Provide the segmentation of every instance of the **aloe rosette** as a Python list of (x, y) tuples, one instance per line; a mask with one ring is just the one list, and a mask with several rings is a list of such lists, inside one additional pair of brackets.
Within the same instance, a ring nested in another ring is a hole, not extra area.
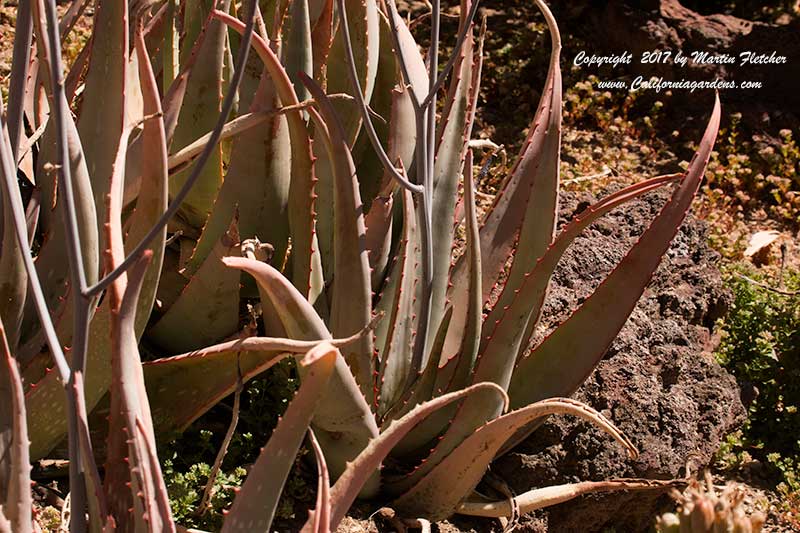
[[(719, 101), (687, 172), (644, 180), (598, 201), (557, 232), (561, 120), (560, 34), (549, 8), (537, 0), (551, 34), (552, 52), (540, 102), (522, 149), (487, 212), (477, 216), (471, 138), (481, 79), (485, 22), (475, 32), (476, 2), (463, 0), (453, 55), (439, 68), (439, 2), (433, 5), (427, 62), (392, 0), (292, 0), (285, 3), (194, 0), (98, 0), (92, 37), (67, 72), (62, 66), (60, 44), (89, 2), (76, 0), (58, 21), (53, 0), (21, 0), (0, 153), (3, 171), (0, 312), (7, 339), (0, 391), (12, 401), (0, 413), (0, 499), (3, 516), (23, 532), (29, 504), (20, 493), (28, 461), (42, 458), (68, 436), (73, 510), (72, 529), (173, 530), (173, 523), (155, 450), (156, 439), (182, 430), (222, 399), (287, 355), (297, 357), (302, 386), (252, 470), (226, 520), (224, 530), (267, 531), (285, 478), (310, 425), (320, 473), (319, 499), (304, 531), (333, 531), (357, 496), (380, 498), (406, 516), (435, 520), (457, 513), (505, 517), (594, 491), (659, 488), (665, 484), (646, 480), (613, 480), (535, 489), (510, 500), (492, 501), (474, 491), (492, 460), (535, 429), (545, 416), (567, 414), (593, 421), (633, 455), (637, 449), (607, 418), (569, 397), (590, 374), (626, 320), (682, 222), (701, 181), (720, 122)], [(659, 187), (673, 187), (672, 195), (625, 257), (573, 315), (536, 346), (530, 346), (553, 272), (572, 240), (599, 216)], [(96, 466), (89, 430), (92, 411), (110, 405), (109, 433), (103, 478)], [(240, 308), (257, 300), (261, 337), (241, 325)], [(15, 180), (18, 172), (35, 186), (33, 197), (24, 205)], [(138, 346), (143, 342), (160, 357), (142, 362)], [(461, 226), (464, 253), (453, 256)], [(31, 449), (15, 446), (26, 430)]]

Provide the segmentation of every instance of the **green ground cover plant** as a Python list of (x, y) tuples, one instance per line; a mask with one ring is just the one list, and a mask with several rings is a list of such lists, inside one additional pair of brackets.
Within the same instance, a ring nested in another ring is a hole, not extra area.
[(800, 426), (800, 295), (800, 273), (793, 271), (783, 272), (783, 294), (755, 285), (751, 280), (771, 286), (776, 284), (776, 273), (769, 275), (755, 271), (752, 267), (739, 266), (728, 269), (728, 281), (734, 299), (728, 314), (721, 324), (723, 335), (717, 354), (718, 360), (735, 375), (742, 385), (749, 401), (747, 421), (741, 431), (729, 437), (719, 453), (720, 464), (727, 468), (742, 468), (756, 460), (766, 467), (770, 477), (779, 481), (778, 490), (783, 500), (783, 510), (794, 525), (800, 525)]

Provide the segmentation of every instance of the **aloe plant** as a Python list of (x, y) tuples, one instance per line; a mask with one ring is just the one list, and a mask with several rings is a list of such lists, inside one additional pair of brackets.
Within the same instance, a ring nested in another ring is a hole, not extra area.
[[(490, 462), (552, 414), (572, 414), (595, 422), (634, 455), (635, 445), (592, 408), (568, 399), (596, 365), (627, 318), (682, 221), (701, 180), (719, 124), (718, 100), (688, 172), (644, 180), (599, 201), (554, 235), (558, 205), (561, 89), (559, 31), (547, 5), (537, 0), (551, 34), (552, 52), (542, 98), (522, 149), (488, 212), (480, 220), (476, 211), (471, 133), (480, 85), (485, 22), (475, 36), (476, 1), (463, 0), (453, 55), (439, 68), (440, 2), (433, 2), (427, 62), (392, 1), (359, 0), (267, 2), (98, 0), (92, 37), (65, 76), (59, 44), (88, 2), (76, 0), (59, 22), (53, 0), (21, 0), (7, 113), (2, 119), (2, 234), (0, 319), (9, 326), (8, 351), (22, 374), (32, 461), (43, 457), (68, 437), (72, 509), (87, 510), (92, 529), (173, 528), (155, 450), (155, 438), (181, 430), (240, 385), (291, 352), (299, 359), (302, 388), (250, 475), (227, 520), (226, 529), (267, 530), (287, 471), (310, 422), (321, 473), (318, 505), (304, 530), (333, 531), (356, 496), (385, 498), (406, 516), (439, 519), (457, 512), (497, 516), (536, 508), (592, 491), (662, 487), (647, 480), (612, 480), (533, 490), (510, 501), (489, 501), (474, 492)], [(530, 346), (553, 271), (574, 236), (608, 211), (661, 186), (673, 186), (672, 197), (618, 266), (573, 315), (537, 346)], [(111, 411), (103, 480), (97, 470), (87, 420), (106, 396)], [(27, 460), (16, 447), (0, 470), (0, 495), (22, 510), (25, 504), (5, 480)], [(265, 338), (240, 329), (240, 306), (256, 297)], [(3, 414), (3, 449), (23, 437), (19, 406)], [(16, 182), (18, 168), (37, 189), (25, 207)], [(462, 221), (466, 234), (464, 254), (455, 259), (452, 253)], [(137, 344), (142, 340), (160, 357), (142, 363)], [(3, 390), (18, 399), (19, 382), (11, 371)], [(72, 531), (86, 529), (86, 514), (72, 512)], [(17, 510), (5, 514), (12, 522), (27, 514)]]

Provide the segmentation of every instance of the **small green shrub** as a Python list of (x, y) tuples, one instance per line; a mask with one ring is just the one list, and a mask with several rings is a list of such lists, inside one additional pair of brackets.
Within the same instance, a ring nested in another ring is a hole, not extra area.
[[(780, 479), (779, 490), (789, 511), (792, 506), (795, 519), (800, 519), (800, 509), (797, 505), (791, 506), (789, 502), (800, 500), (800, 372), (800, 297), (780, 294), (757, 286), (741, 277), (743, 270), (750, 278), (768, 283), (761, 274), (750, 272), (739, 267), (731, 272), (729, 282), (735, 300), (723, 324), (723, 336), (717, 354), (719, 361), (735, 375), (740, 383), (752, 390), (754, 398), (748, 409), (748, 418), (741, 432), (730, 436), (718, 455), (719, 464), (727, 468), (735, 468), (756, 459), (767, 465), (770, 473)], [(784, 273), (785, 287), (788, 292), (800, 290), (800, 272)]]
[(237, 467), (230, 471), (220, 471), (215, 480), (213, 491), (209, 502), (211, 507), (206, 513), (198, 514), (197, 510), (202, 497), (204, 487), (211, 471), (211, 466), (207, 463), (195, 463), (185, 472), (173, 470), (173, 459), (163, 460), (162, 467), (174, 519), (187, 527), (197, 527), (208, 530), (220, 530), (223, 519), (222, 511), (230, 506), (234, 497), (234, 488), (239, 487), (246, 475), (245, 468)]

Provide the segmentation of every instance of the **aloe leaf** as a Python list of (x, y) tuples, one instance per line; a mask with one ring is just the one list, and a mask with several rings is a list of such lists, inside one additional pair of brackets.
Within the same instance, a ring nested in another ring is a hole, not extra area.
[[(127, 240), (128, 247), (139, 242), (140, 237), (163, 211), (166, 205), (166, 154), (164, 144), (164, 127), (160, 118), (152, 118), (145, 123), (142, 135), (146, 158), (143, 168), (144, 180), (140, 199), (141, 203), (131, 217), (131, 227)], [(32, 387), (27, 394), (29, 405), (29, 425), (32, 442), (31, 455), (37, 459), (48, 453), (66, 433), (66, 416), (63, 388), (52, 371)], [(108, 390), (111, 379), (111, 364), (108, 355), (111, 349), (111, 312), (106, 298), (96, 312), (90, 325), (85, 384), (85, 400), (88, 411), (93, 409)], [(153, 240), (153, 260), (146, 273), (141, 292), (135, 327), (136, 337), (140, 337), (152, 308), (159, 277), (163, 245), (163, 238)], [(146, 61), (139, 63), (145, 113), (155, 112), (159, 109), (154, 79)], [(141, 57), (146, 55), (141, 42), (137, 42), (137, 52)], [(124, 142), (119, 145), (124, 152), (127, 142)], [(96, 227), (94, 223), (87, 227)]]
[(373, 292), (381, 289), (384, 279), (388, 263), (392, 237), (392, 230), (394, 214), (394, 197), (390, 194), (385, 196), (379, 195), (374, 198), (370, 208), (365, 217), (365, 246), (368, 252), (369, 267), (371, 272), (370, 281)]
[[(198, 52), (199, 61), (193, 66), (189, 75), (186, 90), (172, 143), (173, 150), (180, 149), (194, 141), (198, 132), (209, 131), (213, 129), (221, 110), (222, 90), (222, 74), (226, 40), (226, 28), (220, 21), (209, 17), (203, 42)], [(223, 180), (223, 162), (222, 145), (219, 144), (177, 214), (193, 228), (200, 228), (204, 225)], [(170, 191), (173, 195), (179, 190), (189, 176), (187, 170), (170, 177)], [(195, 5), (199, 3), (210, 4), (196, 0), (188, 3), (185, 8), (186, 16), (197, 17), (191, 13), (204, 9)], [(229, 8), (230, 0), (226, 0), (221, 4), (226, 12)]]
[[(4, 394), (4, 411), (8, 410), (8, 420), (3, 416), (4, 422), (10, 422), (10, 439), (2, 438), (3, 455), (0, 461), (3, 467), (0, 473), (0, 497), (5, 496), (3, 509), (12, 531), (22, 533), (32, 532), (32, 510), (33, 504), (31, 496), (30, 464), (26, 418), (26, 412), (21, 379), (17, 363), (12, 356), (2, 321), (0, 319), (0, 346), (3, 358), (0, 370), (0, 389)], [(2, 433), (7, 432), (5, 424)]]
[[(172, 434), (183, 430), (196, 419), (233, 392), (238, 384), (237, 361), (241, 370), (242, 382), (246, 382), (269, 368), (286, 356), (288, 352), (263, 350), (247, 351), (238, 347), (216, 351), (213, 347), (143, 363), (144, 377), (151, 405), (154, 426), (159, 434)], [(176, 398), (181, 398), (176, 404)]]
[[(315, 233), (315, 188), (316, 180), (312, 164), (310, 139), (301, 112), (298, 110), (287, 114), (291, 147), (291, 176), (289, 192), (289, 222), (292, 245), (291, 263), (292, 279), (295, 286), (313, 302), (322, 290), (322, 276), (320, 260)], [(253, 35), (252, 43), (273, 81), (282, 106), (296, 105), (299, 103), (289, 78), (277, 57), (266, 42), (257, 35)], [(244, 24), (239, 21), (220, 12), (215, 12), (214, 15), (239, 33), (244, 32)]]
[[(331, 471), (334, 478), (343, 472), (348, 461), (352, 461), (378, 432), (376, 424), (369, 407), (343, 358), (339, 357), (336, 362), (336, 368), (325, 398), (316, 411), (313, 422), (317, 437), (326, 453)], [(230, 257), (224, 259), (225, 264), (233, 268), (244, 270), (255, 278), (262, 292), (262, 299), (268, 299), (278, 314), (289, 337), (302, 340), (326, 340), (332, 337), (307, 299), (275, 269), (265, 263), (243, 258)], [(377, 476), (365, 488), (365, 496), (377, 491)]]
[[(191, 49), (191, 54), (180, 72), (168, 87), (162, 101), (163, 116), (167, 145), (171, 145), (176, 128), (188, 85), (189, 77), (196, 62), (206, 35), (204, 30), (198, 36)], [(142, 138), (138, 137), (129, 144), (129, 155), (126, 159), (125, 164), (124, 205), (128, 205), (135, 199), (141, 184)], [(197, 153), (201, 152), (203, 147), (198, 147)], [(180, 149), (177, 153), (183, 153), (184, 149)], [(185, 149), (189, 150), (188, 145)]]
[[(488, 383), (480, 383), (456, 392), (439, 397), (416, 407), (400, 419), (390, 423), (378, 437), (371, 441), (359, 456), (351, 463), (333, 486), (331, 494), (331, 514), (330, 529), (335, 530), (358, 495), (361, 486), (380, 466), (383, 460), (397, 443), (415, 426), (422, 420), (439, 409), (453, 402), (460, 400), (477, 391), (493, 392), (505, 399), (505, 392), (494, 384)], [(315, 519), (311, 516), (301, 531), (305, 533), (311, 530)]]
[(300, 364), (304, 369), (304, 375), (301, 387), (251, 469), (226, 518), (222, 529), (223, 533), (239, 531), (268, 533), (284, 485), (315, 410), (324, 396), (329, 382), (335, 370), (336, 362), (340, 357), (336, 348), (326, 343), (322, 343), (305, 355)]
[[(378, 68), (370, 108), (373, 113), (373, 126), (391, 161), (401, 160), (405, 168), (411, 168), (416, 132), (414, 111), (408, 91), (403, 90), (403, 84), (397, 85), (399, 68), (393, 49), (389, 46), (383, 46), (380, 51)], [(362, 128), (352, 150), (357, 170), (361, 195), (365, 206), (370, 206), (377, 194), (387, 194), (386, 190), (397, 185), (388, 173), (373, 148), (367, 131)], [(385, 17), (379, 16), (380, 42), (388, 43), (392, 42), (391, 28)]]
[(553, 394), (571, 394), (587, 377), (599, 361), (627, 319), (684, 219), (705, 172), (720, 122), (720, 103), (717, 95), (708, 125), (687, 171), (671, 197), (637, 242), (611, 273), (571, 317), (562, 324), (526, 357), (520, 361), (514, 373), (509, 390), (514, 405), (524, 405)]
[[(229, 121), (224, 127), (220, 139), (225, 140), (233, 138), (273, 118), (278, 111), (273, 109), (262, 110), (246, 113)], [(209, 132), (185, 147), (169, 156), (168, 161), (168, 166), (171, 172), (176, 172), (183, 169), (195, 159), (200, 154), (213, 133)], [(136, 195), (129, 192), (128, 197), (132, 199)]]
[(403, 74), (404, 79), (410, 84), (412, 92), (418, 102), (424, 102), (430, 86), (428, 71), (420, 53), (419, 48), (404, 20), (398, 12), (394, 0), (388, 0), (389, 11), (388, 16), (391, 24), (396, 29), (397, 41), (395, 45), (395, 53), (401, 56), (407, 69)]
[(148, 330), (148, 338), (164, 349), (172, 353), (179, 353), (219, 341), (235, 332), (239, 322), (239, 273), (225, 267), (221, 261), (223, 257), (238, 253), (238, 247), (240, 240), (238, 230), (238, 215), (234, 214), (226, 232), (219, 237), (213, 250), (190, 280), (175, 303), (171, 306), (155, 325)]
[(330, 533), (330, 513), (331, 509), (330, 496), (330, 480), (324, 454), (313, 432), (313, 430), (309, 429), (309, 439), (315, 456), (318, 473), (318, 479), (317, 496), (314, 515), (313, 533)]
[[(241, 382), (246, 382), (272, 366), (289, 354), (304, 353), (316, 347), (321, 341), (300, 341), (283, 338), (259, 337), (243, 337), (176, 356), (143, 363), (143, 370), (155, 426), (160, 434), (166, 434), (182, 430), (218, 402), (235, 391), (241, 373)], [(371, 333), (371, 325), (351, 337), (324, 341), (336, 347), (343, 347)], [(181, 402), (177, 405), (174, 398), (181, 398)]]
[[(680, 481), (637, 479), (619, 479), (617, 480), (578, 482), (534, 489), (514, 497), (517, 507), (516, 511), (521, 515), (529, 513), (535, 510), (562, 503), (583, 495), (619, 491), (659, 490), (664, 491), (672, 487), (679, 487), (686, 482)], [(473, 494), (458, 505), (457, 513), (473, 516), (494, 517), (513, 517), (514, 510), (509, 500), (493, 501)]]
[(286, 33), (285, 44), (282, 48), (283, 60), (286, 70), (293, 83), (294, 89), (300, 100), (308, 99), (308, 93), (299, 78), (299, 73), (304, 73), (309, 76), (313, 76), (313, 56), (311, 26), (309, 7), (309, 0), (290, 0), (288, 10), (288, 17), (289, 27)]
[[(10, 191), (7, 190), (5, 183), (14, 182), (3, 177), (0, 183), (0, 223), (2, 239), (0, 243), (0, 320), (10, 328), (8, 342), (12, 349), (16, 349), (19, 339), (22, 324), (27, 285), (27, 277), (22, 254), (29, 251), (21, 249), (15, 234)], [(0, 125), (0, 142), (5, 143), (10, 154), (13, 152), (6, 128)], [(4, 114), (2, 99), (0, 96), (0, 115)], [(5, 173), (8, 165), (0, 165), (0, 172)]]
[[(551, 240), (557, 211), (561, 97), (561, 75), (559, 66), (560, 48), (560, 34), (550, 11), (541, 0), (535, 0), (548, 23), (553, 44), (548, 74), (540, 103), (531, 125), (530, 131), (507, 181), (498, 193), (493, 204), (485, 216), (481, 229), (482, 279), (483, 301), (487, 301), (518, 239), (519, 244), (515, 260), (514, 276), (508, 282), (513, 287), (542, 253)], [(453, 275), (453, 288), (450, 292), (457, 311), (465, 307), (467, 303), (463, 299), (468, 284), (465, 260), (459, 260)]]
[[(64, 259), (67, 255), (67, 243), (61, 211), (53, 202), (57, 201), (55, 194), (56, 183), (54, 170), (45, 167), (43, 161), (52, 161), (56, 157), (55, 122), (51, 121), (42, 139), (43, 147), (40, 157), (40, 170), (37, 174), (45, 177), (40, 185), (43, 193), (42, 229), (45, 233), (45, 240), (36, 259), (37, 272), (42, 284), (46, 301), (50, 309), (59, 309), (56, 329), (63, 344), (69, 344), (72, 332), (73, 297), (68, 289), (69, 275), (68, 269), (64, 268)], [(67, 117), (66, 124), (67, 142), (71, 171), (73, 194), (84, 266), (87, 282), (92, 283), (98, 279), (100, 239), (97, 232), (98, 224), (92, 185), (77, 128), (71, 118)], [(30, 332), (40, 329), (38, 318), (31, 299), (27, 298), (24, 321), (34, 326), (22, 326), (25, 338), (31, 338)]]
[[(378, 11), (374, 0), (346, 0), (345, 4), (357, 74), (364, 94), (365, 101), (370, 102), (372, 97), (379, 65), (379, 49), (380, 32)], [(325, 283), (329, 284), (335, 275), (334, 266), (334, 239), (335, 227), (333, 203), (334, 189), (334, 162), (330, 160), (321, 140), (315, 132), (314, 154), (317, 159), (315, 168), (318, 181), (315, 191), (319, 196), (316, 208), (318, 214), (317, 227), (317, 234)], [(334, 38), (327, 64), (327, 94), (338, 93), (353, 94), (346, 57), (343, 31), (340, 23)], [(348, 146), (353, 146), (357, 138), (361, 125), (361, 118), (354, 101), (348, 100), (337, 100), (334, 104), (335, 113), (340, 119)]]
[(103, 490), (103, 486), (92, 449), (85, 398), (83, 393), (84, 389), (83, 375), (77, 372), (74, 377), (75, 384), (69, 392), (73, 397), (73, 404), (75, 405), (80, 453), (86, 487), (87, 502), (90, 532), (97, 533), (113, 530), (113, 519), (109, 516), (106, 498)]
[[(168, 196), (168, 183), (166, 133), (156, 81), (141, 29), (137, 28), (135, 35), (135, 49), (138, 60), (139, 77), (143, 102), (143, 114), (153, 117), (144, 122), (141, 138), (143, 154), (142, 163), (142, 181), (135, 210), (129, 219), (130, 227), (126, 240), (126, 252), (130, 252), (143, 238), (167, 208)], [(166, 227), (150, 244), (154, 255), (144, 279), (137, 311), (135, 328), (138, 338), (144, 330), (153, 306), (163, 264), (166, 235)]]
[(419, 244), (413, 200), (410, 191), (403, 189), (397, 193), (402, 196), (402, 233), (399, 245), (399, 251), (380, 295), (376, 310), (385, 313), (386, 317), (376, 328), (376, 341), (380, 363), (378, 382), (380, 389), (378, 409), (378, 416), (382, 417), (399, 399), (405, 387), (411, 362), (411, 346), (414, 334), (415, 323), (414, 316), (414, 301), (419, 285)]
[[(637, 456), (636, 448), (614, 425), (599, 413), (585, 404), (566, 398), (551, 398), (534, 404), (502, 416), (480, 427), (434, 467), (420, 476), (418, 469), (412, 475), (397, 481), (387, 481), (388, 491), (400, 491), (400, 495), (393, 504), (394, 508), (410, 516), (424, 516), (432, 521), (444, 519), (456, 512), (459, 504), (477, 485), (500, 447), (521, 427), (543, 417), (553, 414), (571, 414), (593, 423), (605, 431), (626, 448), (633, 457)], [(407, 486), (416, 479), (413, 485)]]
[[(310, 108), (310, 113), (325, 144), (329, 158), (333, 165), (334, 191), (334, 271), (341, 273), (333, 282), (331, 299), (330, 330), (335, 337), (363, 328), (371, 319), (371, 289), (369, 263), (365, 244), (365, 229), (363, 211), (355, 169), (342, 126), (337, 117), (330, 101), (319, 86), (306, 76), (301, 74), (301, 78), (316, 101), (321, 114)], [(366, 336), (361, 342), (342, 349), (342, 354), (356, 379), (367, 402), (371, 404), (374, 397), (373, 384), (373, 354), (374, 346), (371, 336)]]
[[(538, 359), (535, 369), (527, 359), (515, 367), (518, 355), (524, 349), (525, 333), (533, 312), (538, 313), (552, 272), (565, 248), (583, 227), (597, 217), (627, 200), (670, 181), (674, 177), (668, 176), (633, 186), (613, 196), (593, 211), (594, 216), (574, 222), (529, 275), (525, 276), (522, 286), (515, 292), (511, 305), (502, 309), (499, 315), (491, 314), (487, 322), (491, 325), (482, 342), (473, 375), (474, 381), (492, 381), (509, 390), (512, 399), (516, 393), (522, 397), (512, 401), (515, 407), (523, 407), (543, 398), (570, 394), (586, 379), (626, 320), (685, 214), (685, 208), (680, 216), (667, 223), (675, 226), (662, 234), (664, 249), (653, 257), (644, 258), (640, 255), (632, 260), (638, 263), (627, 268), (635, 269), (645, 261), (651, 261), (651, 268), (646, 274), (639, 272), (641, 282), (637, 289), (626, 284), (637, 279), (631, 269), (625, 274), (626, 278), (616, 278), (627, 289), (605, 295), (607, 299), (600, 309), (596, 309), (591, 323), (583, 322), (584, 331), (571, 330), (570, 335), (581, 335), (584, 351), (577, 354), (571, 340), (567, 346), (551, 347), (546, 359)], [(457, 414), (442, 442), (434, 453), (436, 460), (483, 422), (499, 415), (499, 407), (476, 397), (468, 400)], [(630, 297), (630, 306), (612, 310), (608, 302)], [(696, 188), (682, 194), (689, 197), (685, 204), (687, 210)], [(607, 319), (615, 329), (599, 330)], [(598, 342), (598, 333), (609, 337)], [(515, 442), (522, 438), (521, 434), (515, 437)], [(561, 329), (568, 321), (557, 329), (556, 336)]]
[[(130, 88), (126, 78), (129, 59), (129, 39), (128, 0), (103, 0), (98, 2), (91, 45), (91, 51), (83, 94), (83, 104), (78, 121), (78, 131), (83, 142), (87, 168), (94, 194), (94, 205), (103, 206), (110, 191), (109, 183), (126, 117), (126, 92)], [(98, 226), (98, 233), (102, 231), (102, 226)], [(102, 106), (95, 104), (102, 101)]]
[[(482, 319), (482, 303), (480, 287), (480, 253), (472, 174), (472, 152), (468, 151), (464, 167), (465, 203), (472, 207), (468, 212), (466, 223), (467, 227), (466, 250), (470, 267), (470, 305), (466, 311), (468, 314), (462, 324), (466, 325), (458, 352), (449, 358), (445, 352), (445, 337), (433, 344), (437, 349), (432, 350), (425, 372), (415, 386), (420, 391), (415, 391), (408, 402), (412, 405), (444, 393), (459, 390), (468, 385), (472, 376), (471, 372), (477, 355)], [(411, 432), (395, 450), (400, 454), (416, 454), (446, 429), (456, 413), (458, 405), (450, 405), (431, 416)], [(450, 305), (440, 325), (439, 337), (445, 332), (448, 338), (452, 329), (454, 308)]]
[(550, 28), (553, 50), (551, 54), (551, 70), (555, 71), (551, 85), (545, 89), (549, 93), (548, 98), (543, 98), (545, 107), (540, 107), (541, 112), (538, 117), (539, 123), (537, 128), (535, 118), (534, 129), (538, 129), (539, 135), (535, 131), (530, 140), (531, 144), (519, 160), (520, 172), (530, 174), (530, 178), (522, 178), (531, 183), (511, 267), (505, 282), (507, 288), (494, 306), (501, 309), (510, 303), (514, 296), (514, 290), (520, 287), (526, 274), (545, 251), (552, 241), (554, 234), (558, 213), (558, 201), (561, 127), (561, 104), (562, 100), (561, 75), (558, 65), (560, 48), (560, 38), (556, 24), (550, 13), (543, 7), (544, 12)]
[[(220, 236), (226, 229), (234, 212), (239, 209), (238, 229), (242, 240), (256, 238), (273, 246), (273, 265), (279, 268), (283, 265), (289, 241), (288, 199), (290, 183), (291, 161), (290, 140), (286, 117), (280, 114), (272, 114), (269, 120), (258, 128), (251, 129), (241, 134), (234, 140), (228, 170), (212, 211), (191, 258), (186, 265), (185, 275), (191, 276), (205, 259)], [(264, 75), (253, 101), (252, 112), (274, 112), (277, 101), (274, 88), (268, 76)]]
[(456, 200), (458, 196), (458, 183), (471, 133), (480, 79), (482, 60), (480, 56), (473, 62), (473, 39), (470, 31), (459, 52), (459, 58), (456, 62), (443, 113), (443, 120), (439, 127), (439, 141), (434, 166), (432, 199), (432, 229), (433, 267), (431, 294), (431, 326), (428, 331), (429, 337), (435, 334), (445, 308), (452, 257)]
[[(472, 175), (472, 151), (468, 150), (463, 172), (464, 184), (464, 201), (466, 213), (466, 249), (465, 254), (469, 281), (465, 298), (466, 306), (457, 326), (449, 328), (443, 351), (443, 360), (440, 364), (454, 357), (458, 357), (452, 375), (445, 380), (437, 377), (436, 388), (450, 391), (459, 389), (467, 384), (478, 353), (483, 317), (483, 302), (481, 282), (482, 265), (479, 230), (475, 200), (475, 187)], [(447, 341), (457, 344), (457, 348), (449, 348)], [(453, 332), (460, 330), (460, 334), (453, 339)], [(462, 306), (458, 306), (460, 312)]]
[[(164, 482), (158, 461), (154, 460), (155, 438), (145, 386), (135, 327), (135, 317), (142, 283), (153, 253), (148, 250), (128, 272), (127, 279), (118, 278), (110, 287), (107, 295), (112, 311), (112, 384), (110, 391), (109, 431), (105, 486), (106, 493), (115, 496), (109, 500), (111, 512), (120, 525), (124, 523), (137, 530), (160, 531), (175, 531), (169, 507)], [(113, 243), (121, 236), (109, 236), (113, 247), (110, 254), (109, 268), (122, 261), (122, 249)], [(110, 234), (121, 229), (114, 221), (114, 206), (111, 211)]]
[[(424, 370), (417, 376), (411, 388), (406, 391), (402, 399), (386, 417), (387, 421), (402, 417), (413, 408), (431, 399), (442, 395), (442, 391), (434, 392), (435, 381), (441, 370), (438, 366), (438, 362), (448, 326), (452, 317), (453, 308), (449, 305), (440, 323), (437, 334), (431, 346), (431, 355)], [(425, 419), (409, 432), (395, 447), (391, 453), (393, 457), (399, 458), (403, 461), (412, 461), (422, 459), (431, 449), (430, 442), (442, 433), (452, 418), (452, 412), (455, 405), (448, 405)]]
[[(375, 0), (346, 0), (345, 5), (357, 72), (366, 101), (370, 103), (375, 85), (379, 62), (381, 33), (379, 23), (379, 14)], [(349, 77), (349, 70), (343, 32), (340, 24), (334, 36), (327, 64), (327, 94), (340, 93), (352, 94), (353, 90)], [(338, 101), (334, 106), (342, 121), (348, 144), (353, 145), (359, 129), (361, 120), (353, 102)]]
[[(168, 145), (171, 145), (177, 127), (180, 114), (183, 108), (183, 103), (186, 96), (190, 77), (203, 49), (207, 36), (209, 39), (208, 25), (203, 26), (196, 35), (190, 35), (191, 29), (184, 24), (184, 42), (193, 42), (193, 47), (185, 47), (180, 54), (188, 56), (180, 59), (181, 70), (171, 84), (166, 88), (162, 102)], [(188, 15), (199, 15), (199, 10), (190, 10)], [(187, 39), (195, 38), (191, 41)]]
[(22, 139), (25, 138), (24, 121), (26, 98), (26, 81), (31, 55), (31, 45), (33, 33), (33, 22), (31, 16), (31, 7), (30, 0), (22, 0), (18, 4), (14, 29), (14, 40), (8, 97), (10, 103), (6, 117), (11, 150), (15, 160), (19, 158), (19, 151)]
[[(35, 461), (44, 457), (60, 442), (67, 433), (67, 409), (64, 393), (64, 386), (60, 381), (56, 372), (48, 371), (40, 381), (31, 384), (26, 394), (29, 433), (31, 441), (30, 451), (31, 459)], [(87, 351), (86, 398), (87, 409), (91, 410), (108, 390), (111, 378), (111, 363), (108, 356), (111, 348), (110, 333), (110, 309), (105, 302), (96, 312), (90, 325), (89, 346)]]
[(178, 12), (177, 0), (167, 0), (167, 10), (164, 23), (165, 27), (162, 48), (163, 60), (163, 87), (169, 87), (176, 78), (180, 71), (179, 44), (180, 36), (176, 25)]
[(312, 38), (313, 78), (321, 82), (326, 78), (327, 62), (332, 42), (333, 30), (333, 24), (334, 0), (309, 0), (309, 7), (312, 30)]

